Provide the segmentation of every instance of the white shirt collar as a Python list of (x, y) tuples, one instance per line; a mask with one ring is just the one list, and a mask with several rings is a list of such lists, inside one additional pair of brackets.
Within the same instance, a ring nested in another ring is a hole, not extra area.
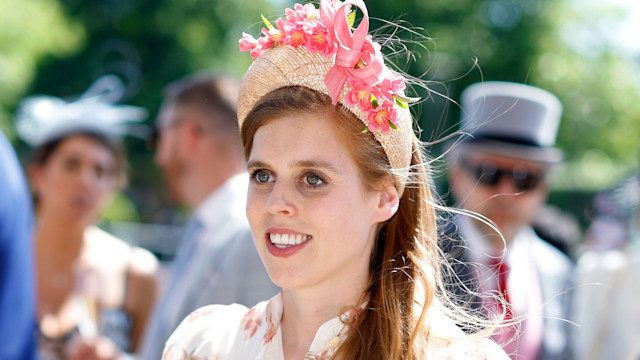
[(216, 226), (221, 219), (220, 213), (239, 214), (245, 216), (246, 203), (249, 180), (249, 176), (246, 172), (242, 172), (233, 176), (209, 194), (196, 208), (192, 216), (196, 218), (203, 223), (206, 228), (211, 228)]

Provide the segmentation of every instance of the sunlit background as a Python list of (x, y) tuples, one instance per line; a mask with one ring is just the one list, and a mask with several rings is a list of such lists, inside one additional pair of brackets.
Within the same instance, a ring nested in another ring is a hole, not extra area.
[[(638, 173), (640, 148), (640, 3), (634, 0), (413, 0), (390, 1), (368, 0), (370, 16), (412, 26), (431, 40), (409, 45), (417, 59), (407, 62), (405, 57), (396, 57), (395, 61), (410, 74), (431, 81), (432, 94), (420, 93), (424, 100), (418, 110), (424, 140), (432, 141), (455, 132), (461, 111), (454, 101), (468, 84), (483, 80), (503, 80), (529, 83), (551, 91), (561, 99), (565, 110), (557, 142), (566, 154), (567, 164), (556, 176), (551, 202), (577, 218), (583, 227), (587, 225), (594, 194), (611, 189), (624, 180)], [(163, 86), (179, 77), (201, 69), (215, 69), (241, 76), (252, 61), (247, 53), (238, 53), (237, 41), (243, 31), (258, 35), (260, 30), (260, 14), (277, 19), (292, 2), (282, 0), (0, 0), (0, 127), (14, 143), (23, 160), (27, 160), (28, 148), (14, 133), (13, 113), (18, 102), (29, 94), (45, 94), (68, 98), (79, 95), (98, 77), (107, 73), (116, 73), (128, 82), (125, 103), (147, 107), (152, 123), (161, 101)], [(105, 224), (181, 224), (183, 212), (169, 205), (149, 148), (143, 140), (130, 138), (126, 140), (131, 167), (129, 187), (119, 194), (105, 216)], [(409, 32), (401, 31), (399, 37), (421, 40)], [(442, 148), (435, 144), (432, 155), (437, 155)], [(372, 26), (380, 26), (384, 22), (374, 21)]]

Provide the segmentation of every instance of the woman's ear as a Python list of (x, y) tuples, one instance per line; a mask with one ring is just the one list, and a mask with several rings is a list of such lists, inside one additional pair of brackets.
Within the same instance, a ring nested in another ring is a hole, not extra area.
[(399, 195), (397, 190), (393, 182), (393, 180), (389, 175), (382, 183), (382, 187), (378, 190), (379, 198), (378, 205), (376, 211), (376, 218), (377, 222), (383, 222), (388, 220), (397, 212), (399, 205)]

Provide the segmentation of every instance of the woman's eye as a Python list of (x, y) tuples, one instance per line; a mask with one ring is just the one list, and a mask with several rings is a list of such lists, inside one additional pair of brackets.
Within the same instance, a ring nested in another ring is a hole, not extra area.
[(271, 179), (271, 175), (268, 173), (264, 171), (255, 171), (253, 177), (257, 183), (266, 183), (270, 181)]
[(310, 175), (306, 175), (304, 178), (304, 181), (306, 184), (314, 186), (319, 185), (323, 183), (323, 180), (319, 177), (315, 175), (311, 174)]

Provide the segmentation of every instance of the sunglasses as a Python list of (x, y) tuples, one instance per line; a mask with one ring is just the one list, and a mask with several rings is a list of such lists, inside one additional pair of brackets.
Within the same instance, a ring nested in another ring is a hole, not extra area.
[(479, 183), (485, 186), (494, 186), (498, 184), (503, 176), (508, 177), (512, 182), (515, 188), (519, 191), (527, 191), (536, 188), (545, 177), (545, 172), (534, 172), (524, 166), (517, 166), (507, 169), (499, 168), (493, 161), (484, 161), (475, 165), (464, 160), (461, 163), (461, 167)]

